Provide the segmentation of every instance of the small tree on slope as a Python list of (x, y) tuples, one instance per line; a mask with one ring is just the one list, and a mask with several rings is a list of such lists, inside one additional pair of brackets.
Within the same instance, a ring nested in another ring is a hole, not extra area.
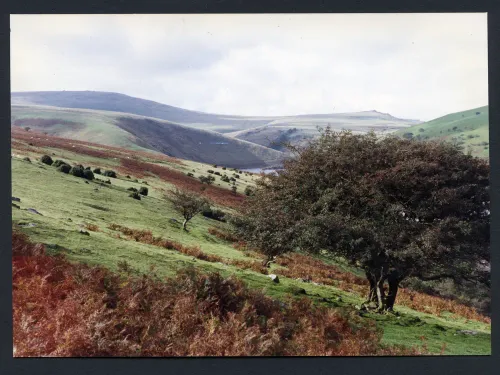
[[(373, 133), (366, 135), (353, 135), (347, 132), (336, 133), (326, 129), (318, 140), (312, 142), (307, 148), (296, 150), (297, 158), (285, 162), (284, 169), (277, 176), (269, 175), (260, 181), (254, 197), (250, 197), (243, 216), (238, 220), (237, 227), (247, 241), (270, 257), (298, 249), (310, 252), (326, 250), (364, 269), (370, 285), (368, 300), (377, 303), (378, 308), (389, 310), (393, 308), (400, 282), (410, 276), (425, 280), (453, 279), (458, 284), (465, 280), (484, 283), (489, 286), (489, 274), (478, 266), (480, 262), (489, 261), (489, 167), (487, 162), (461, 153), (456, 147), (430, 142), (419, 142), (389, 137), (379, 140)], [(385, 281), (389, 287), (387, 296), (383, 293)]]
[(183, 228), (187, 232), (187, 223), (197, 214), (202, 212), (205, 208), (209, 207), (208, 202), (205, 198), (196, 195), (183, 190), (175, 189), (169, 193), (166, 197), (173, 205), (175, 210), (181, 214), (184, 217)]

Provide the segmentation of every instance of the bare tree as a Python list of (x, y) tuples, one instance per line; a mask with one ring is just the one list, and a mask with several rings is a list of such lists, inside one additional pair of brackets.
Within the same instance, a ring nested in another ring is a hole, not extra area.
[(166, 197), (173, 205), (176, 211), (180, 213), (184, 217), (183, 228), (187, 232), (187, 223), (197, 214), (202, 212), (204, 208), (208, 206), (208, 200), (195, 194), (182, 190), (176, 189), (169, 192), (169, 193)]

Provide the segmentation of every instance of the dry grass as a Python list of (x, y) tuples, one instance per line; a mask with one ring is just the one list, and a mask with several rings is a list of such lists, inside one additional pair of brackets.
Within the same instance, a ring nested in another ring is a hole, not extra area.
[(226, 241), (232, 242), (236, 242), (238, 241), (238, 237), (230, 233), (222, 231), (216, 228), (209, 228), (208, 231), (210, 234), (216, 236), (216, 237)]
[(348, 319), (333, 310), (313, 306), (308, 298), (283, 304), (248, 288), (236, 278), (223, 279), (219, 274), (202, 274), (192, 269), (182, 270), (175, 279), (160, 280), (155, 276), (139, 278), (113, 274), (106, 269), (68, 262), (62, 257), (51, 257), (43, 254), (42, 246), (30, 244), (23, 235), (13, 234), (13, 325), (15, 356), (20, 357), (50, 356), (55, 357), (162, 356), (273, 356), (302, 355), (313, 356), (404, 355), (421, 354), (421, 350), (392, 347), (382, 349), (380, 345), (381, 333), (373, 324), (363, 323), (353, 316)]
[(85, 226), (86, 229), (90, 231), (98, 232), (99, 231), (99, 227), (97, 225), (89, 223), (86, 223)]

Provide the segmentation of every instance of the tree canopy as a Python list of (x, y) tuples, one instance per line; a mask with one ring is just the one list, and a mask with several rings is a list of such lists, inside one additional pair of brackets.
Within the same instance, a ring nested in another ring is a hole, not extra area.
[[(276, 175), (268, 175), (260, 181), (254, 196), (249, 198), (238, 228), (247, 241), (271, 257), (290, 251), (298, 250), (310, 252), (325, 250), (363, 268), (370, 283), (369, 300), (377, 303), (379, 308), (392, 309), (399, 284), (405, 278), (411, 276), (426, 280), (450, 278), (459, 283), (466, 279), (489, 284), (489, 273), (479, 266), (480, 262), (489, 261), (489, 167), (487, 162), (462, 153), (456, 146), (434, 142), (421, 142), (393, 137), (377, 138), (375, 134), (355, 135), (348, 132), (336, 132), (326, 129), (318, 139), (301, 149), (293, 149), (298, 156), (285, 162), (284, 169)], [(389, 283), (389, 292), (386, 297), (383, 285)]]

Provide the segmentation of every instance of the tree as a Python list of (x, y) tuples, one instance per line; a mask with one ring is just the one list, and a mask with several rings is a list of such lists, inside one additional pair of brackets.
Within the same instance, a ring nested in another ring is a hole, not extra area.
[(184, 217), (183, 228), (187, 232), (187, 223), (196, 215), (204, 210), (208, 205), (208, 201), (204, 198), (188, 192), (181, 190), (177, 189), (169, 192), (171, 193), (166, 197), (173, 205), (176, 211), (180, 213)]
[(204, 184), (211, 185), (215, 180), (216, 179), (212, 176), (208, 175), (209, 176), (199, 176), (199, 180)]
[[(379, 309), (392, 310), (400, 282), (411, 276), (424, 280), (438, 280), (448, 278), (460, 283), (465, 281), (489, 284), (489, 273), (477, 267), (482, 261), (489, 261), (489, 167), (487, 162), (463, 153), (453, 145), (430, 142), (420, 142), (392, 137), (378, 139), (373, 132), (367, 135), (354, 135), (348, 132), (336, 133), (327, 128), (316, 141), (312, 141), (307, 148), (293, 150), (298, 157), (285, 162), (284, 169), (276, 175), (268, 175), (259, 182), (254, 196), (249, 198), (237, 226), (246, 241), (268, 255), (268, 259), (280, 254), (298, 249), (313, 253), (324, 249), (336, 256), (341, 256), (364, 270), (370, 285), (368, 301), (375, 302)], [(388, 283), (388, 295), (384, 289), (384, 283)]]

